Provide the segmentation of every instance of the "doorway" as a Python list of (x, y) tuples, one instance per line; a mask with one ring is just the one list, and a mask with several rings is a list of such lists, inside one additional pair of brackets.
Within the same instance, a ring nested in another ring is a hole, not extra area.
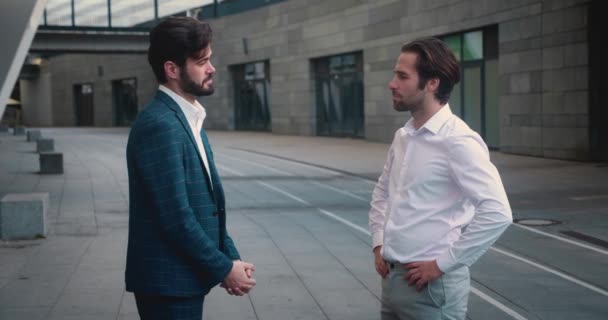
[(234, 66), (231, 68), (234, 82), (235, 120), (235, 130), (268, 131), (271, 129), (271, 116), (269, 108), (270, 73), (268, 61), (263, 61)]
[(453, 51), (461, 66), (461, 81), (453, 89), (449, 102), (452, 112), (466, 122), (470, 128), (480, 134), (491, 149), (498, 149), (500, 145), (500, 134), (498, 96), (498, 34), (496, 26), (478, 30), (441, 37)]
[(597, 0), (593, 0), (590, 4), (589, 9), (589, 124), (590, 146), (590, 158), (594, 161), (608, 161), (608, 126), (605, 125), (608, 123), (608, 98), (606, 98), (606, 92), (608, 92), (608, 63), (606, 60), (608, 50), (604, 44), (605, 40), (604, 30), (608, 23), (603, 15), (604, 12), (605, 2)]
[(128, 78), (126, 79), (112, 80), (113, 104), (113, 118), (114, 126), (130, 126), (135, 119), (138, 113), (137, 92), (137, 78)]
[(317, 135), (324, 136), (329, 136), (363, 138), (364, 134), (363, 64), (362, 54), (358, 52), (322, 58), (313, 61), (315, 74)]
[(89, 83), (85, 83), (81, 84), (75, 84), (73, 87), (74, 104), (75, 110), (76, 126), (93, 126), (94, 124), (93, 84)]

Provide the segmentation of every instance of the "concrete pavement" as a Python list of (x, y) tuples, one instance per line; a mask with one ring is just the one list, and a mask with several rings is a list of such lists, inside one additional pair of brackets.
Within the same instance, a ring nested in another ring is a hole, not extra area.
[[(249, 296), (238, 298), (228, 296), (218, 287), (206, 298), (205, 319), (379, 319), (380, 281), (373, 268), (369, 236), (366, 232), (368, 203), (373, 185), (382, 167), (388, 145), (348, 139), (282, 136), (259, 133), (211, 132), (210, 137), (227, 194), (229, 229), (244, 258), (256, 264), (258, 285)], [(46, 239), (0, 243), (0, 319), (138, 319), (133, 297), (124, 291), (124, 264), (127, 235), (128, 187), (125, 158), (126, 129), (42, 129), (43, 136), (55, 138), (56, 150), (64, 153), (65, 175), (39, 176), (35, 144), (25, 142), (25, 138), (0, 133), (0, 196), (10, 192), (50, 192), (51, 206), (49, 213), (51, 232)], [(552, 226), (527, 229), (513, 225), (501, 239), (472, 269), (474, 291), (470, 299), (469, 319), (603, 319), (608, 312), (608, 252), (601, 241), (608, 241), (608, 167), (600, 164), (569, 162), (492, 153), (492, 157), (501, 172), (516, 218), (549, 218), (562, 222)], [(563, 231), (577, 231), (574, 238)]]

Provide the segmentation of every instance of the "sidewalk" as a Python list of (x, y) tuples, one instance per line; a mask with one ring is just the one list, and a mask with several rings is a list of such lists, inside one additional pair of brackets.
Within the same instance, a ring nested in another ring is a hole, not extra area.
[[(515, 219), (533, 218), (552, 219), (569, 222), (568, 228), (577, 229), (581, 232), (586, 232), (598, 238), (608, 242), (608, 229), (606, 224), (598, 225), (596, 217), (608, 222), (608, 164), (567, 161), (506, 154), (498, 152), (491, 152), (491, 159), (499, 170), (513, 210)], [(350, 173), (376, 181), (380, 174), (390, 145), (382, 143), (372, 143), (360, 140), (319, 137), (287, 136), (273, 136), (262, 133), (215, 132), (210, 134), (212, 141), (223, 148), (245, 150), (255, 153), (262, 153)], [(594, 215), (589, 218), (584, 215)]]
[[(211, 132), (210, 137), (226, 190), (229, 216), (229, 229), (243, 257), (256, 263), (258, 284), (250, 296), (240, 298), (230, 297), (217, 288), (206, 298), (204, 319), (379, 319), (380, 284), (373, 268), (369, 237), (319, 214), (317, 208), (327, 208), (361, 226), (366, 224), (367, 199), (383, 165), (388, 145), (355, 140), (311, 137), (277, 136), (259, 133)], [(64, 153), (65, 175), (39, 176), (35, 144), (25, 142), (25, 138), (0, 133), (0, 196), (10, 192), (51, 192), (50, 233), (46, 239), (0, 243), (0, 319), (138, 319), (132, 294), (124, 292), (124, 263), (126, 251), (128, 216), (128, 185), (124, 152), (128, 132), (124, 129), (42, 129), (43, 135), (55, 138), (56, 150)], [(503, 177), (516, 218), (549, 218), (563, 221), (559, 227), (543, 229), (557, 234), (560, 230), (573, 230), (608, 242), (608, 166), (525, 157), (493, 153), (492, 157)], [(472, 295), (470, 319), (510, 319)], [(270, 193), (265, 185), (290, 192), (291, 198)], [(342, 194), (321, 188), (321, 182), (351, 195)], [(523, 314), (531, 311), (517, 305), (511, 307)], [(274, 158), (299, 161), (269, 161)], [(503, 263), (492, 268), (509, 267)], [(363, 201), (353, 202), (353, 195)]]

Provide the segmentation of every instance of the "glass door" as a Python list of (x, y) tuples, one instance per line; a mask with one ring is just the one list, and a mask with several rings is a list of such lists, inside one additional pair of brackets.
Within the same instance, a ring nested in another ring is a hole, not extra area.
[(462, 107), (462, 118), (473, 130), (479, 133), (483, 136), (484, 131), (483, 110), (482, 106), (483, 100), (483, 81), (482, 77), (483, 73), (483, 63), (479, 62), (472, 63), (467, 63), (463, 66), (462, 83), (462, 88), (465, 101)]
[(131, 78), (112, 81), (113, 101), (114, 125), (117, 126), (130, 126), (135, 119), (138, 113), (137, 96), (137, 78)]
[(355, 137), (360, 138), (364, 137), (363, 87), (362, 57), (360, 53), (342, 55), (319, 59), (314, 62), (315, 66), (317, 125), (317, 134), (324, 136)]
[(75, 84), (73, 87), (74, 104), (75, 110), (76, 126), (94, 126), (94, 117), (93, 94), (93, 85), (89, 83), (84, 84)]
[(269, 93), (270, 83), (268, 61), (264, 62), (259, 62), (236, 66), (232, 68), (232, 72), (234, 81), (235, 107), (235, 130), (268, 131), (271, 129), (271, 116), (269, 108)]
[(500, 130), (498, 98), (498, 44), (496, 27), (490, 27), (485, 29), (456, 34), (442, 37), (454, 53), (461, 65), (461, 82), (454, 86), (449, 102), (452, 112), (466, 122), (472, 129), (480, 134), (490, 148), (497, 149), (500, 145)]

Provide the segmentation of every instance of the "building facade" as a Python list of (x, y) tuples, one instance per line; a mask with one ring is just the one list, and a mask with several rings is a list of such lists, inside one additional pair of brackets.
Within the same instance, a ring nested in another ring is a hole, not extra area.
[[(206, 127), (223, 130), (261, 130), (279, 134), (312, 135), (363, 138), (371, 141), (390, 142), (395, 131), (409, 118), (409, 114), (394, 112), (388, 87), (401, 44), (422, 36), (436, 36), (446, 41), (461, 61), (462, 81), (454, 90), (450, 102), (452, 110), (483, 136), (490, 147), (508, 153), (565, 159), (608, 161), (608, 133), (602, 124), (608, 120), (605, 93), (607, 68), (603, 59), (605, 51), (599, 39), (604, 22), (599, 16), (601, 2), (593, 0), (528, 0), (506, 1), (476, 0), (348, 0), (332, 1), (310, 0), (287, 0), (240, 13), (207, 19), (214, 31), (213, 42), (216, 94), (200, 99), (207, 109)], [(62, 126), (86, 125), (103, 126), (128, 125), (136, 113), (154, 93), (156, 85), (145, 55), (60, 55), (49, 59), (47, 69), (50, 74), (53, 125)], [(92, 104), (92, 111), (82, 105)]]

